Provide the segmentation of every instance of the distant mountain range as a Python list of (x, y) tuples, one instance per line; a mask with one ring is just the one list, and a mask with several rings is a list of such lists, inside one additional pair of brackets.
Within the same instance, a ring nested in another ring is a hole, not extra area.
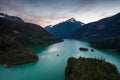
[(57, 37), (59, 37), (65, 39), (66, 38), (70, 38), (72, 34), (73, 35), (82, 25), (83, 27), (84, 23), (77, 21), (73, 18), (70, 19), (65, 21), (52, 26), (52, 25), (45, 27), (46, 30), (53, 35)]
[(107, 38), (120, 36), (120, 13), (117, 14), (113, 16), (102, 19), (98, 21), (86, 24), (81, 27), (81, 28), (76, 31), (72, 37), (73, 39), (84, 40), (93, 40), (103, 38)]

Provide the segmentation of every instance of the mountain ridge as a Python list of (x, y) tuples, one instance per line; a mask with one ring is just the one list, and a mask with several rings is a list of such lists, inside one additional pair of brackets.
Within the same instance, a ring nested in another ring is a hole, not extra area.
[(22, 18), (15, 16), (11, 16), (7, 14), (3, 13), (0, 13), (0, 17), (6, 18), (6, 19), (18, 22), (24, 23), (24, 20)]
[(69, 38), (70, 38), (73, 33), (77, 30), (83, 25), (85, 24), (79, 21), (77, 21), (73, 18), (71, 18), (67, 20), (59, 23), (55, 25), (51, 26), (53, 27), (49, 26), (45, 27), (46, 30), (53, 35), (57, 37), (64, 38), (62, 39)]
[(73, 39), (84, 40), (91, 40), (95, 39), (104, 38), (116, 36), (120, 36), (120, 26), (119, 28), (120, 22), (120, 13), (117, 14), (110, 17), (104, 18), (100, 20), (86, 24), (84, 25), (73, 34), (72, 37)]

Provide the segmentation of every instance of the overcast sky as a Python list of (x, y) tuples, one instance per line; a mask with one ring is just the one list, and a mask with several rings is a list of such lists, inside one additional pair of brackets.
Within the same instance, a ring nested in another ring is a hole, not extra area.
[(66, 20), (73, 17), (74, 18), (79, 21), (84, 22), (82, 23), (87, 23), (95, 21), (106, 17), (111, 16), (120, 12), (120, 0), (0, 0), (0, 13), (6, 13), (10, 15), (18, 16), (20, 17), (27, 22), (29, 22), (41, 25), (42, 26), (53, 25)]

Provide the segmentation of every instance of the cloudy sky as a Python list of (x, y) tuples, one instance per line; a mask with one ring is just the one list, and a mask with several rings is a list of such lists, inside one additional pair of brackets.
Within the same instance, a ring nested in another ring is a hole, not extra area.
[(6, 13), (10, 15), (18, 16), (20, 17), (27, 22), (29, 22), (33, 23), (38, 24), (44, 27), (44, 26), (57, 24), (58, 23), (62, 21), (64, 21), (70, 18), (74, 17), (75, 19), (84, 23), (87, 23), (95, 21), (105, 17), (111, 16), (120, 12), (120, 0), (0, 0), (0, 13)]

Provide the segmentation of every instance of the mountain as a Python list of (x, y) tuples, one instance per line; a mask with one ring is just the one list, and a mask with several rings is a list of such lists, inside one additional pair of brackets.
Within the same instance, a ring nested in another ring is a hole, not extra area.
[(3, 17), (0, 17), (0, 64), (2, 64), (7, 67), (10, 66), (14, 66), (23, 64), (32, 62), (37, 61), (38, 61), (38, 56), (31, 51), (28, 47), (31, 46), (44, 45), (52, 43), (54, 43), (59, 42), (64, 40), (61, 39), (53, 36), (41, 27), (41, 26), (29, 23), (23, 23), (16, 21), (10, 20)]
[(0, 12), (0, 17), (6, 18), (6, 19), (18, 22), (23, 22), (21, 23), (25, 22), (19, 17), (15, 16), (11, 16), (7, 14), (1, 13)]
[(44, 28), (53, 35), (57, 37), (64, 38), (69, 38), (72, 37), (70, 36), (74, 34), (73, 33), (79, 29), (82, 25), (85, 25), (81, 22), (77, 21), (73, 18), (70, 19), (60, 23), (53, 26), (48, 26)]
[(113, 16), (102, 19), (98, 21), (86, 24), (78, 30), (76, 31), (72, 37), (72, 38), (80, 40), (91, 40), (103, 38), (107, 38), (120, 36), (120, 13), (117, 14)]
[(38, 25), (33, 24), (29, 23), (20, 23), (6, 19), (7, 18), (0, 18), (0, 35), (5, 35), (9, 36), (16, 37), (19, 42), (25, 45), (42, 45), (52, 43), (58, 42), (63, 40), (62, 39), (55, 37), (50, 34), (40, 26)]
[(52, 25), (49, 25), (45, 27), (45, 30), (50, 31), (52, 29)]

